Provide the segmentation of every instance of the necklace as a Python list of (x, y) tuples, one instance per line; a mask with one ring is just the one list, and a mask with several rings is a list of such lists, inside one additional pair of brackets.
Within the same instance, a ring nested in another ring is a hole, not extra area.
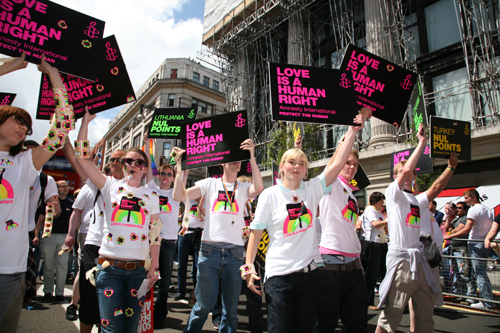
[[(223, 189), (224, 188), (227, 200), (230, 206), (230, 210), (231, 216), (233, 218), (233, 206), (234, 198), (237, 187), (237, 181), (235, 181), (234, 188), (231, 197), (230, 197), (227, 189), (221, 177), (221, 181), (223, 185)], [(234, 227), (234, 219), (233, 219), (232, 220), (231, 223)]]

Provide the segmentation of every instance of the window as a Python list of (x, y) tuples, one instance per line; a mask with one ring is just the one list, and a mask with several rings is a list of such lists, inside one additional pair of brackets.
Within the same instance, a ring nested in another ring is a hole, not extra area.
[(461, 68), (432, 78), (433, 88), (435, 95), (435, 101), (436, 115), (439, 117), (454, 119), (465, 121), (470, 121), (472, 117), (470, 95), (467, 87), (468, 77), (466, 68)]
[(141, 141), (141, 134), (139, 134), (135, 136), (133, 140), (133, 147), (140, 147)]
[(200, 101), (194, 100), (193, 98), (192, 103), (192, 108), (194, 108), (199, 113), (203, 113), (211, 115), (213, 111), (213, 105), (207, 105), (207, 103)]
[(213, 80), (213, 87), (212, 85), (213, 90), (219, 91), (219, 82), (215, 80)]
[(175, 98), (175, 94), (169, 94), (168, 97), (168, 106), (174, 106)]
[(176, 79), (177, 77), (177, 71), (179, 70), (175, 69), (171, 69), (171, 71), (170, 78), (172, 79)]
[(203, 79), (203, 86), (208, 87), (210, 86), (210, 78), (206, 76), (204, 76)]
[(413, 60), (420, 56), (420, 49), (418, 29), (417, 23), (417, 15), (418, 14), (414, 13), (410, 15), (405, 17), (405, 23), (407, 27), (404, 31), (404, 38), (409, 41), (408, 48), (409, 54), (406, 55), (406, 60)]
[(170, 160), (171, 148), (171, 143), (169, 142), (164, 142), (163, 145), (163, 153), (162, 155), (166, 157), (168, 162)]
[(433, 52), (460, 41), (460, 34), (456, 18), (456, 14), (453, 1), (441, 0), (425, 7), (425, 17), (427, 32), (429, 52)]
[(126, 151), (129, 149), (129, 143), (128, 142), (123, 145), (123, 150)]
[(197, 83), (200, 83), (200, 74), (196, 72), (193, 72), (193, 81)]

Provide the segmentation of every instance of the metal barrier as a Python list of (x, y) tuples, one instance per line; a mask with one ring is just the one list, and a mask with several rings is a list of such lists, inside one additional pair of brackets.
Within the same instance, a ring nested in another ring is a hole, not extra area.
[[(469, 246), (460, 246), (456, 247), (446, 246), (444, 249), (443, 261), (440, 268), (441, 284), (445, 302), (459, 304), (467, 306), (480, 301), (485, 302), (497, 309), (500, 309), (500, 266), (498, 257), (493, 250), (484, 249), (484, 251), (489, 252), (488, 258), (478, 258), (469, 253)], [(453, 239), (455, 240), (472, 241), (467, 239)], [(471, 240), (483, 243), (481, 240)], [(499, 243), (499, 240), (493, 242)]]

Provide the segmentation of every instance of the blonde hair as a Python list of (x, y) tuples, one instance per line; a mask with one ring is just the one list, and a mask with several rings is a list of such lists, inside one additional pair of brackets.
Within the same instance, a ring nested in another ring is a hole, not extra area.
[[(309, 162), (307, 157), (304, 152), (300, 149), (296, 148), (292, 148), (288, 150), (283, 154), (279, 165), (280, 169), (282, 165), (287, 161), (292, 158), (297, 158), (301, 160), (305, 161), (306, 167), (306, 171), (309, 167)], [(284, 175), (282, 171), (280, 170), (279, 173), (282, 180), (284, 179)], [(306, 172), (306, 177), (307, 175), (307, 170)]]
[(243, 182), (252, 183), (253, 181), (252, 177), (246, 175), (242, 175), (237, 178), (238, 181)]
[[(398, 175), (399, 169), (404, 167), (407, 162), (407, 160), (402, 160), (394, 166), (393, 173), (394, 178), (397, 178)], [(414, 169), (413, 172), (416, 176), (416, 169)]]

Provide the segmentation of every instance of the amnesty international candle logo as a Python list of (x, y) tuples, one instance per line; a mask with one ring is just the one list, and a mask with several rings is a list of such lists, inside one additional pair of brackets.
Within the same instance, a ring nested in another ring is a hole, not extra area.
[(431, 152), (431, 156), (434, 158), (441, 158), (448, 159), (451, 152), (456, 152), (457, 156), (461, 160), (471, 160), (471, 141), (470, 122), (468, 122), (431, 116), (430, 126)]
[(339, 70), (295, 65), (270, 63), (269, 66), (272, 112), (274, 120), (301, 122), (353, 125), (352, 121), (357, 114), (354, 87), (349, 83), (353, 80), (351, 73)]
[(180, 139), (181, 137), (182, 126), (184, 122), (195, 118), (196, 112), (191, 108), (159, 108), (154, 110), (154, 114), (150, 124), (148, 134), (149, 138), (162, 139)]
[(0, 93), (0, 106), (9, 105), (11, 105), (13, 102), (16, 96), (16, 94), (10, 93)]

